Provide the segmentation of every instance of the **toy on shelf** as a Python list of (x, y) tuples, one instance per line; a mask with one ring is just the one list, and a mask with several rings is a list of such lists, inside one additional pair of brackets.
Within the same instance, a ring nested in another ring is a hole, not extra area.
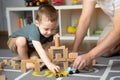
[(68, 26), (67, 31), (69, 33), (74, 34), (76, 32), (76, 28), (78, 24), (79, 20), (77, 19), (75, 19), (75, 23), (74, 26)]
[(31, 6), (29, 7), (36, 6), (40, 6), (42, 4), (47, 4), (51, 1), (49, 0), (23, 0), (25, 1), (25, 5), (26, 7)]
[(95, 30), (94, 33), (94, 35), (100, 35), (102, 32), (102, 30)]
[(64, 0), (52, 0), (52, 4), (55, 5), (63, 5), (64, 4)]
[(69, 26), (67, 30), (68, 33), (74, 34), (76, 31), (76, 27), (74, 26)]
[(78, 4), (78, 0), (72, 0), (72, 3), (73, 5)]

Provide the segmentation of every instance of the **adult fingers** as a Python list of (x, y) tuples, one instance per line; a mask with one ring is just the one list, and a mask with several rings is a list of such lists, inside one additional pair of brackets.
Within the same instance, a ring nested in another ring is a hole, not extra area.
[(80, 66), (81, 61), (79, 57), (77, 58), (76, 58), (73, 64), (73, 67), (77, 69), (78, 69), (79, 64)]
[(85, 66), (86, 65), (84, 61), (83, 61), (79, 64), (78, 69), (83, 69)]

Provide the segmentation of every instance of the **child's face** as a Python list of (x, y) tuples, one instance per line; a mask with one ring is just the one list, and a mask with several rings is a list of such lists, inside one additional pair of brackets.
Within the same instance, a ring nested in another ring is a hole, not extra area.
[(41, 33), (44, 37), (50, 37), (50, 36), (55, 34), (56, 30), (56, 27), (57, 21), (52, 22), (48, 20), (48, 18), (47, 17), (43, 15), (42, 18), (42, 19), (39, 24), (39, 29)]

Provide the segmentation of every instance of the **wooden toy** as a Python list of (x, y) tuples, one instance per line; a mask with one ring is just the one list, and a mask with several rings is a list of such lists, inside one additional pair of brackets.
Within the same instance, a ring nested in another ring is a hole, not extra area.
[(40, 72), (40, 65), (38, 60), (29, 59), (27, 60), (22, 60), (21, 63), (21, 72), (24, 73), (25, 73), (27, 69), (26, 68), (26, 63), (34, 63), (35, 67), (35, 72)]
[(0, 69), (2, 69), (4, 65), (4, 62), (0, 62)]
[(0, 75), (0, 80), (6, 80), (6, 79), (5, 75)]
[[(51, 60), (54, 63), (57, 62), (58, 64), (60, 62), (63, 63), (63, 67), (64, 67), (64, 69), (67, 69), (68, 68), (68, 63), (71, 62), (77, 57), (78, 54), (77, 53), (72, 53), (70, 54), (68, 53), (68, 48), (67, 48), (63, 45), (63, 46), (60, 46), (60, 37), (59, 34), (56, 34), (54, 38), (54, 41), (55, 41), (55, 46), (51, 46), (50, 49), (48, 51), (49, 52), (49, 56)], [(54, 51), (57, 50), (59, 51), (59, 53), (55, 53)], [(60, 51), (61, 49), (62, 51)], [(60, 53), (61, 52), (61, 53)]]
[[(68, 68), (69, 64), (67, 63), (72, 62), (73, 64), (73, 62), (76, 58), (78, 55), (78, 53), (73, 53), (75, 52), (71, 53), (68, 53), (68, 48), (67, 48), (63, 45), (62, 47), (60, 44), (60, 38), (59, 34), (56, 34), (54, 38), (55, 44), (55, 46), (51, 46), (48, 50), (49, 55), (48, 53), (48, 55), (51, 60), (53, 63), (58, 63), (56, 64), (62, 63), (63, 65), (64, 70), (66, 70)], [(33, 60), (27, 59), (29, 60), (22, 60), (21, 63), (21, 72), (24, 73), (26, 72), (26, 63), (34, 63), (35, 65), (35, 71), (38, 72), (40, 71), (40, 62), (42, 62), (42, 60), (40, 59)], [(92, 66), (92, 64), (90, 64), (89, 67), (90, 69)], [(57, 49), (57, 53), (55, 52)]]

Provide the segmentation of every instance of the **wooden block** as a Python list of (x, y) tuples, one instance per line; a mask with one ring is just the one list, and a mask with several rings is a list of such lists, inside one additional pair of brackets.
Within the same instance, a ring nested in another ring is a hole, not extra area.
[(49, 48), (54, 50), (59, 49), (65, 49), (65, 46), (55, 47), (57, 46), (52, 46)]
[(5, 75), (0, 75), (0, 80), (6, 80), (6, 79)]
[(55, 55), (55, 59), (59, 59), (62, 58), (61, 53), (56, 53)]
[(96, 64), (96, 60), (93, 60), (92, 63), (92, 65), (95, 65)]
[(7, 65), (10, 65), (12, 63), (9, 61), (8, 60)]
[(2, 70), (4, 69), (0, 69), (0, 72), (4, 71)]
[(0, 69), (3, 68), (4, 64), (4, 62), (0, 62)]
[(59, 58), (61, 59), (53, 59), (53, 62), (60, 61), (58, 62), (63, 61), (61, 62), (66, 61), (68, 60), (64, 58)]
[(55, 37), (55, 47), (59, 47), (60, 45), (60, 38), (59, 34), (56, 34)]
[(69, 58), (76, 58), (78, 55), (78, 53), (69, 53)]
[(4, 64), (7, 65), (8, 60), (3, 60)]
[(71, 58), (67, 59), (68, 62), (74, 62), (75, 59)]
[(63, 62), (64, 68), (65, 71), (68, 67), (68, 62), (66, 61), (67, 62)]
[(24, 73), (26, 72), (26, 62), (22, 60), (21, 63), (21, 72)]
[(68, 58), (68, 48), (64, 49), (63, 50), (63, 58)]
[(10, 63), (11, 61), (11, 66), (13, 66), (17, 63), (15, 61), (11, 60)]
[(13, 67), (13, 69), (19, 69), (20, 68), (19, 64), (14, 64)]
[(35, 72), (40, 72), (40, 66), (39, 62), (36, 62), (35, 65)]
[(27, 60), (22, 60), (21, 65), (21, 72), (24, 73), (25, 73), (27, 69), (26, 68), (26, 63), (31, 63), (35, 64), (35, 71), (38, 72), (40, 71), (40, 65), (38, 60), (33, 59), (29, 59)]

